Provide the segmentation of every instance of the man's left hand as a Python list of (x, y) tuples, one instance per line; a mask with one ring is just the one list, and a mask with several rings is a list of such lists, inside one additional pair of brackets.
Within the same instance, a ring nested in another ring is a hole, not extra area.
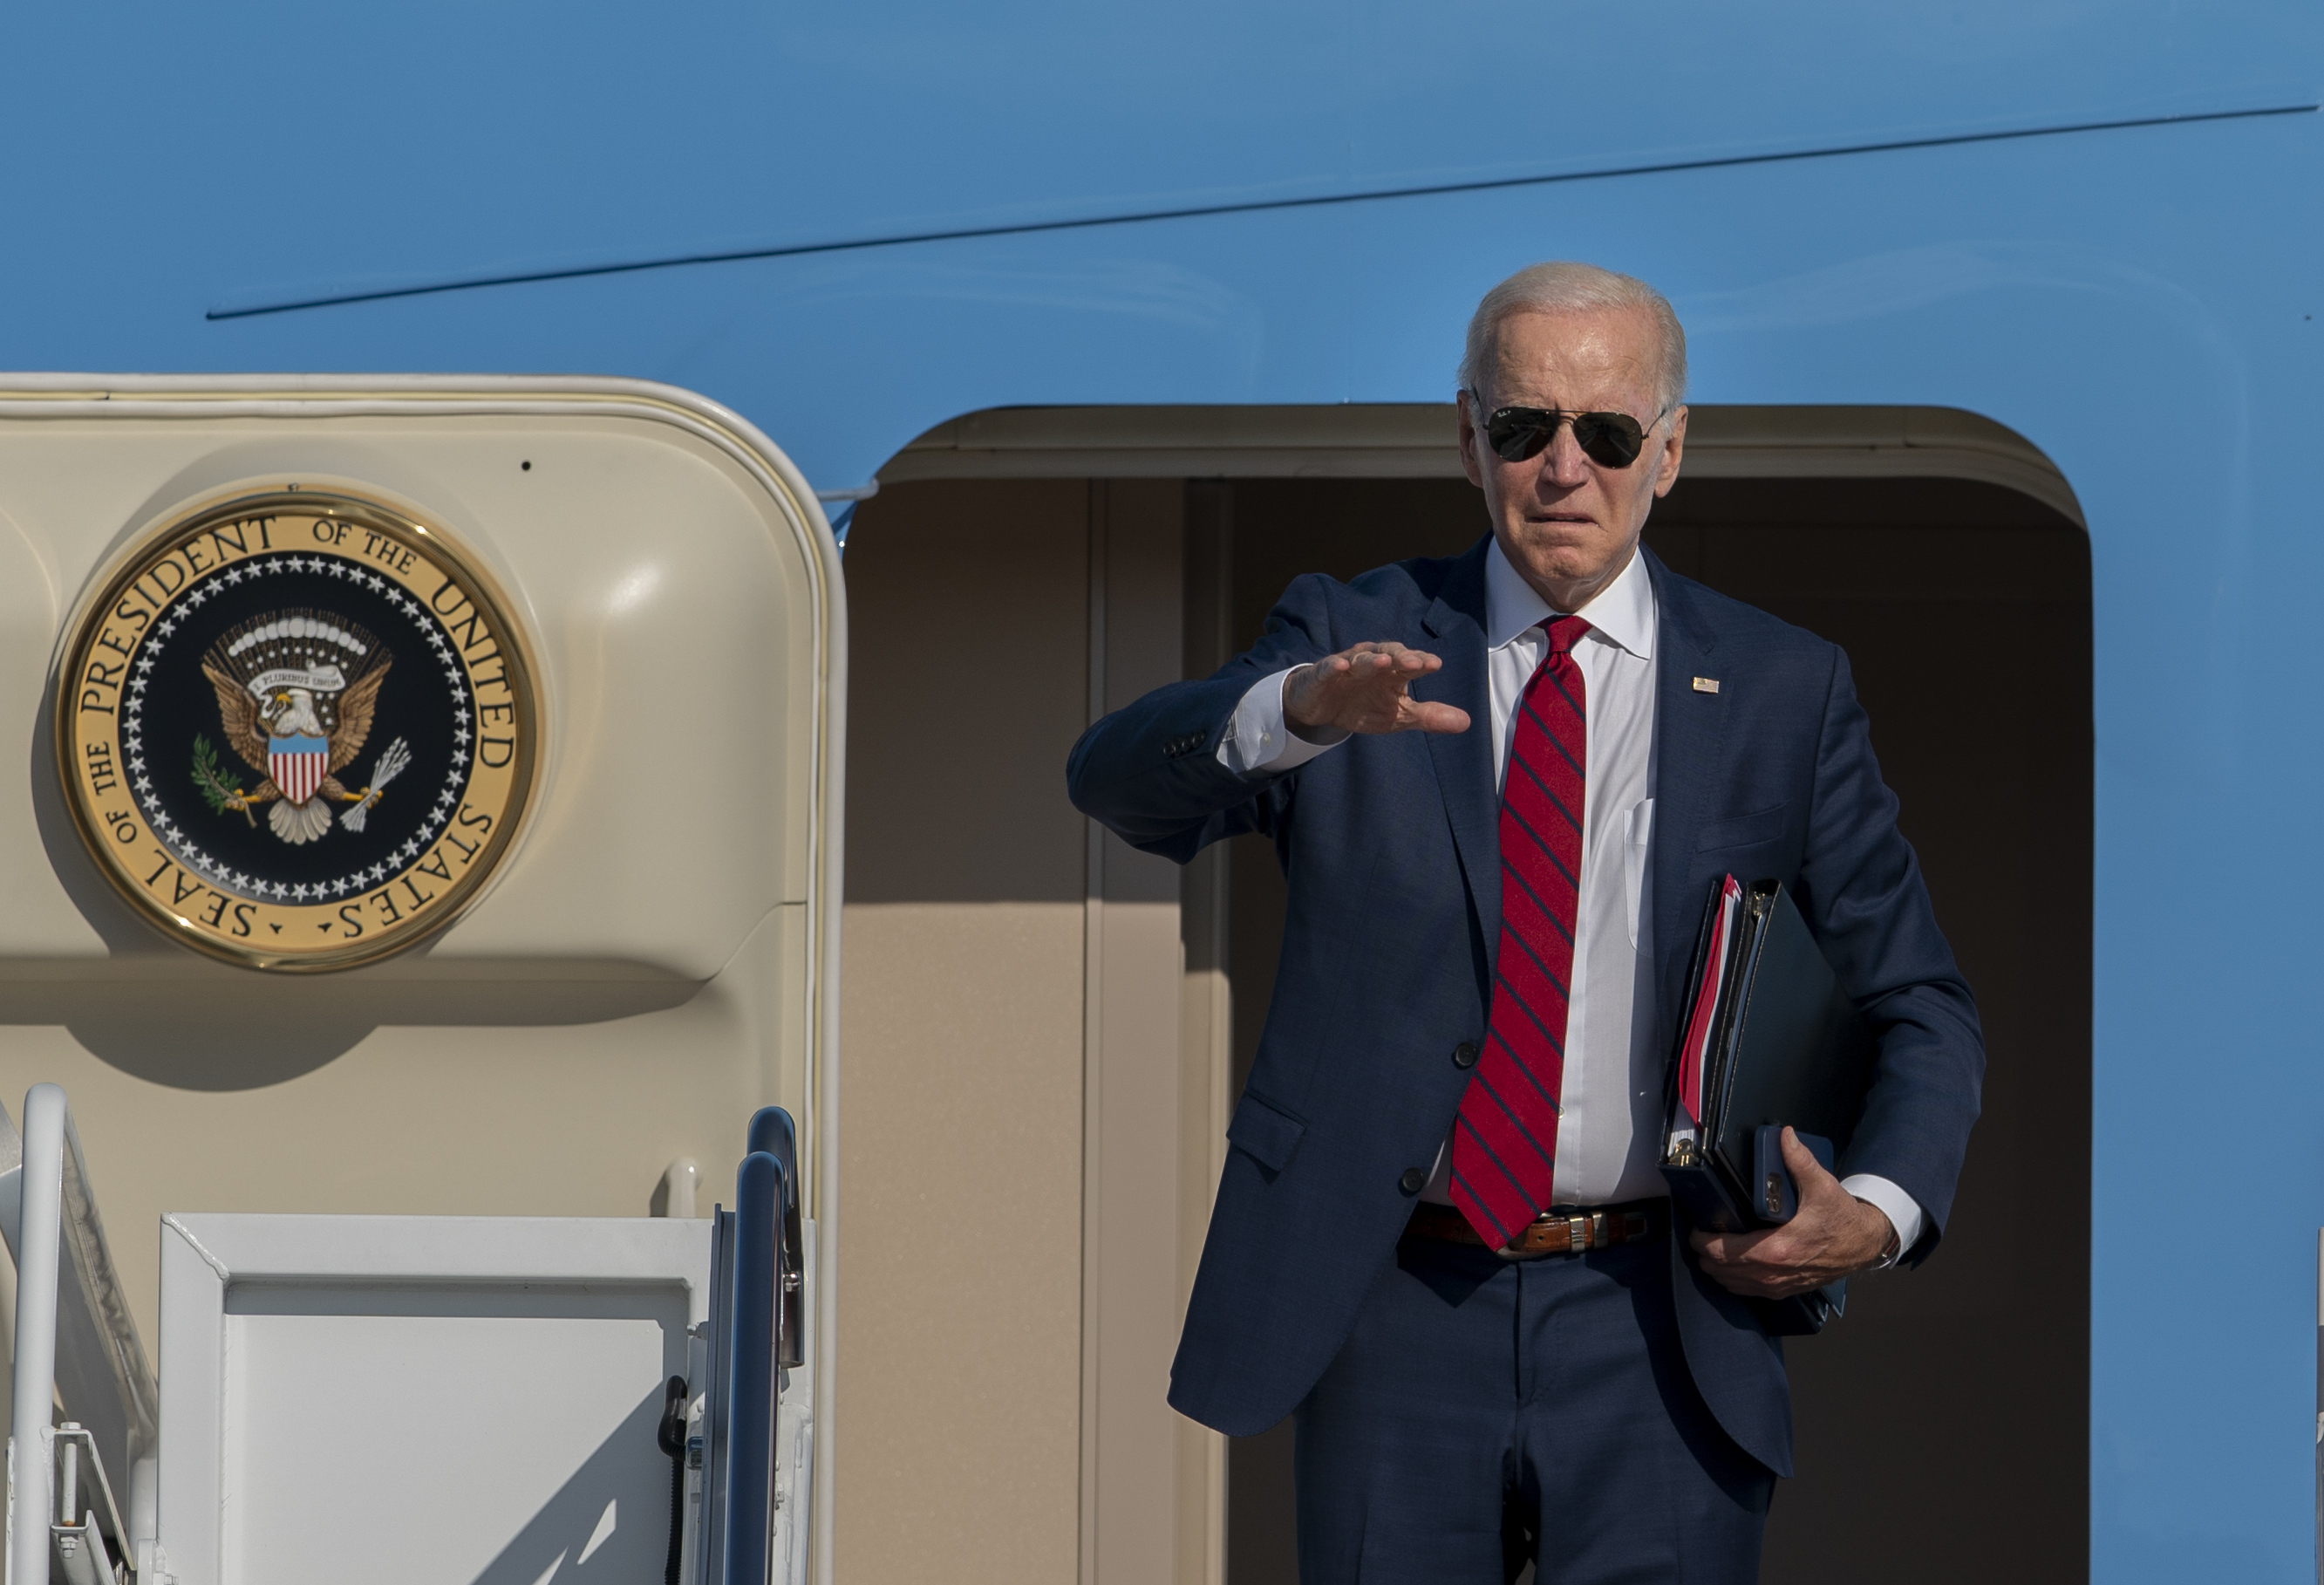
[(1798, 1210), (1793, 1220), (1778, 1228), (1744, 1234), (1692, 1233), (1691, 1242), (1706, 1273), (1729, 1291), (1750, 1298), (1781, 1298), (1805, 1293), (1876, 1265), (1896, 1237), (1885, 1212), (1850, 1195), (1798, 1140), (1788, 1126), (1781, 1135), (1784, 1159), (1798, 1191)]

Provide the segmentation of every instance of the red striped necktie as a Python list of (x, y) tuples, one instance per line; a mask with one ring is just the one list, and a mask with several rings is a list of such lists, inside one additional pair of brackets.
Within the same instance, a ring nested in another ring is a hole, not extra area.
[(1587, 734), (1586, 688), (1571, 651), (1590, 626), (1578, 616), (1545, 620), (1549, 651), (1523, 691), (1504, 780), (1499, 827), (1503, 915), (1485, 1048), (1460, 1106), (1452, 1145), (1451, 1197), (1489, 1247), (1503, 1247), (1551, 1203), (1582, 859)]

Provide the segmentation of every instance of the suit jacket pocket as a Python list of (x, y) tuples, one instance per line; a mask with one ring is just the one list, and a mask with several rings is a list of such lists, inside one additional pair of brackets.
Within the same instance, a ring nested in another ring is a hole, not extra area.
[(1227, 1133), (1230, 1142), (1257, 1161), (1271, 1176), (1282, 1171), (1291, 1159), (1305, 1131), (1306, 1124), (1275, 1107), (1259, 1095), (1247, 1090), (1233, 1114)]
[(1765, 810), (1709, 824), (1701, 829), (1696, 846), (1697, 852), (1750, 847), (1776, 840), (1783, 835), (1789, 817), (1789, 801)]

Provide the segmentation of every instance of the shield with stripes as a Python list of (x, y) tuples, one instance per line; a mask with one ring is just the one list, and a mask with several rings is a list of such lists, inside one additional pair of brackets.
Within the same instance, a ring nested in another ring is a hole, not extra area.
[(313, 797), (327, 772), (329, 740), (316, 736), (271, 737), (268, 748), (268, 773), (287, 801), (302, 804)]

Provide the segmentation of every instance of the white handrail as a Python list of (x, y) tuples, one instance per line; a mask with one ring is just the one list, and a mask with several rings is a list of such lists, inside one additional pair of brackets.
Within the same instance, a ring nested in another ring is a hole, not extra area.
[(53, 1506), (51, 1436), (64, 1144), (68, 1113), (62, 1090), (54, 1085), (39, 1085), (26, 1095), (20, 1196), (12, 1425), (14, 1484), (9, 1556), (10, 1585), (47, 1585), (51, 1542), (48, 1521)]
[(152, 1537), (152, 1469), (157, 1427), (158, 1392), (107, 1248), (65, 1092), (54, 1084), (40, 1084), (26, 1094), (19, 1165), (6, 1163), (4, 1156), (15, 1141), (0, 1110), (0, 1231), (5, 1231), (18, 1269), (12, 1430), (14, 1489), (8, 1554), (10, 1585), (47, 1585), (51, 1540), (47, 1520), (54, 1508), (52, 1410), (62, 1375), (66, 1411), (85, 1426), (88, 1447), (130, 1480), (129, 1534), (119, 1538), (132, 1548), (132, 1566), (143, 1572)]

